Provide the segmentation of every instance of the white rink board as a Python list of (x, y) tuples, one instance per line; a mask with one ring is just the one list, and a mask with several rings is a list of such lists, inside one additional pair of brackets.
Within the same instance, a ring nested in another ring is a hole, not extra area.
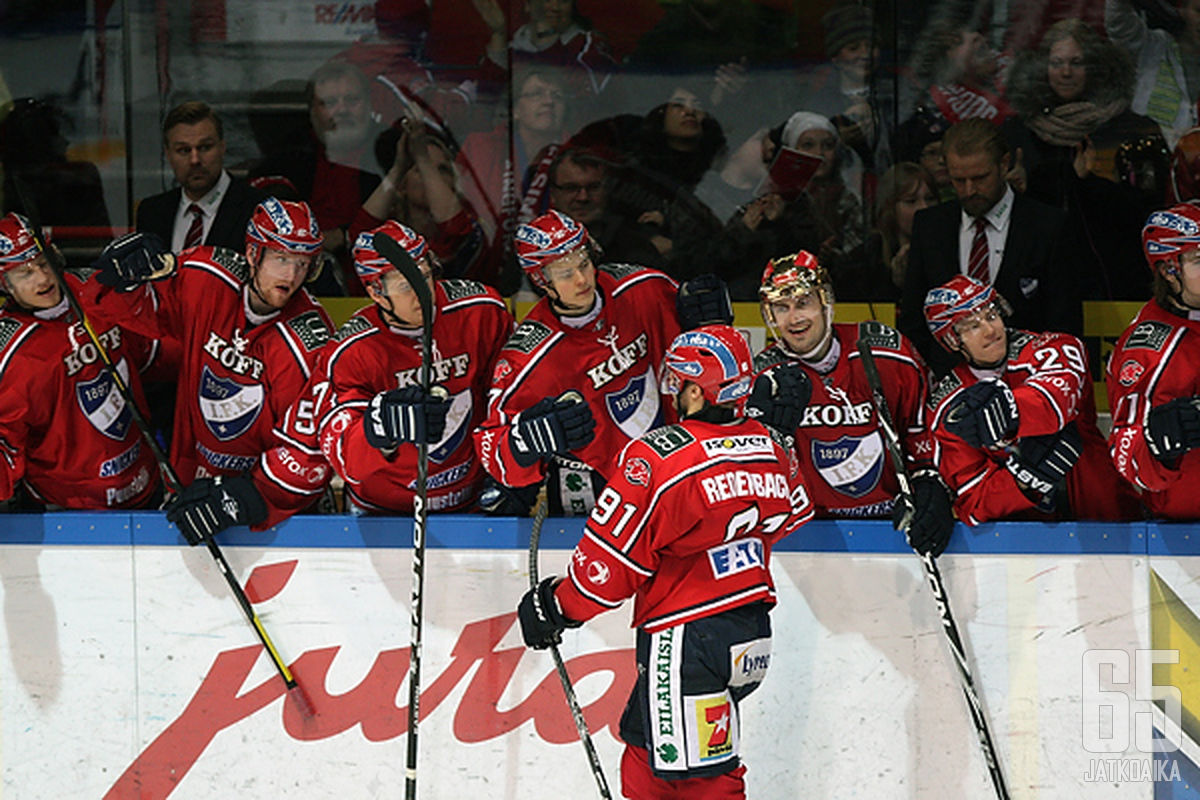
[[(317, 701), (318, 716), (306, 722), (285, 708), (280, 682), (205, 551), (198, 549), (11, 545), (0, 548), (5, 614), (0, 674), (4, 798), (323, 798), (402, 796), (410, 570), (408, 549), (226, 548), (227, 557), (244, 582), (255, 567), (274, 567), (278, 593), (255, 605), (271, 637)], [(743, 747), (752, 799), (994, 797), (918, 560), (910, 556), (780, 552), (773, 561), (781, 601), (773, 615), (776, 649), (767, 681), (743, 708)], [(940, 561), (960, 629), (967, 639), (1013, 798), (1151, 798), (1154, 784), (1086, 783), (1091, 755), (1081, 745), (1081, 660), (1085, 648), (1148, 648), (1146, 558), (1130, 556), (947, 556)], [(429, 550), (419, 782), (421, 798), (593, 797), (594, 785), (547, 654), (523, 650), (513, 611), (527, 581), (521, 550)], [(613, 737), (634, 667), (627, 606), (566, 635), (563, 658), (589, 675), (576, 686), (596, 733), (596, 743), (615, 791), (621, 746)], [(568, 552), (544, 552), (542, 574), (562, 571)]]

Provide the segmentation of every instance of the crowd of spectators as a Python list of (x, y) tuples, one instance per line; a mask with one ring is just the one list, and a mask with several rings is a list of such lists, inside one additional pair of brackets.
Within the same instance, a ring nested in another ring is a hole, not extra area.
[[(176, 187), (138, 200), (134, 224), (177, 254), (199, 245), (243, 251), (242, 231), (256, 205), (268, 198), (305, 204), (321, 229), (320, 250), (310, 270), (308, 289), (317, 296), (371, 295), (355, 257), (355, 241), (395, 221), (426, 245), (442, 279), (474, 282), (505, 297), (546, 294), (522, 265), (515, 234), (552, 211), (585, 229), (593, 263), (608, 269), (653, 268), (678, 285), (716, 276), (734, 301), (759, 301), (763, 265), (805, 251), (818, 261), (836, 301), (895, 304), (897, 326), (937, 379), (961, 367), (961, 355), (938, 346), (923, 317), (927, 294), (962, 273), (1003, 295), (1015, 329), (1081, 335), (1083, 300), (1148, 300), (1154, 277), (1140, 238), (1147, 215), (1193, 197), (1200, 182), (1197, 123), (1200, 3), (1182, 0), (1165, 24), (1124, 0), (1107, 0), (1103, 13), (1067, 18), (1052, 4), (1019, 21), (986, 12), (981, 4), (944, 2), (903, 15), (895, 8), (838, 0), (796, 15), (769, 3), (685, 0), (649, 17), (634, 45), (612, 28), (619, 15), (569, 0), (528, 0), (521, 8), (492, 0), (472, 0), (487, 35), (470, 65), (435, 63), (429, 9), (378, 3), (377, 33), (354, 43), (304, 76), (304, 120), (291, 122), (295, 135), (229, 166), (222, 114), (205, 103), (203, 87), (175, 88), (181, 102), (164, 114), (161, 145)], [(0, 124), (5, 208), (51, 225), (108, 225), (109, 215), (92, 165), (69, 159), (60, 117), (48, 103), (18, 100)], [(819, 51), (796, 50), (806, 25), (822, 33)], [(177, 342), (166, 340), (165, 356), (178, 358)]]

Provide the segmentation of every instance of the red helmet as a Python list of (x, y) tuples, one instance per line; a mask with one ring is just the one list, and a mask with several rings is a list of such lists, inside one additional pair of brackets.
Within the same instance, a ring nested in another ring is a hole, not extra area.
[(319, 255), (324, 240), (318, 223), (309, 206), (303, 202), (282, 201), (274, 197), (268, 197), (255, 208), (247, 225), (246, 242), (253, 252), (254, 260), (258, 260), (261, 250), (265, 247), (297, 255)]
[(1142, 232), (1142, 243), (1147, 260), (1153, 270), (1160, 260), (1179, 255), (1186, 251), (1200, 247), (1200, 205), (1196, 202), (1184, 202), (1162, 211), (1154, 211), (1148, 218)]
[(549, 286), (542, 267), (588, 244), (590, 239), (587, 229), (578, 222), (556, 210), (551, 210), (529, 222), (519, 226), (514, 236), (514, 250), (519, 264), (534, 286), (543, 290)]
[(685, 380), (695, 383), (701, 387), (705, 399), (712, 403), (723, 404), (742, 400), (751, 391), (752, 377), (752, 356), (745, 338), (733, 327), (726, 325), (708, 325), (678, 334), (665, 354), (662, 391), (672, 394), (678, 392)]
[(388, 220), (377, 228), (361, 233), (357, 238), (352, 248), (352, 254), (356, 272), (364, 285), (369, 285), (380, 280), (386, 272), (395, 270), (395, 266), (375, 249), (374, 236), (381, 233), (399, 244), (416, 263), (428, 253), (427, 241), (421, 235), (396, 220)]
[(965, 275), (958, 275), (928, 292), (924, 302), (924, 315), (930, 332), (947, 350), (956, 351), (962, 344), (954, 325), (993, 304), (1004, 317), (1010, 313), (1008, 305), (992, 286)]
[(36, 242), (31, 225), (25, 217), (13, 211), (0, 218), (0, 276), (12, 269), (20, 266), (37, 257), (41, 252)]

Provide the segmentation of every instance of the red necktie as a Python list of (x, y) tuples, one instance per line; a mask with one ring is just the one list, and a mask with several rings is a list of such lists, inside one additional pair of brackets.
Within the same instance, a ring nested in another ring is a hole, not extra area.
[(200, 245), (203, 237), (203, 211), (197, 204), (193, 203), (188, 206), (187, 212), (193, 215), (192, 221), (186, 233), (183, 245), (184, 250)]
[(984, 218), (976, 218), (975, 223), (975, 230), (969, 257), (967, 275), (987, 285), (991, 284), (989, 268), (988, 251), (988, 244), (986, 231), (987, 223)]

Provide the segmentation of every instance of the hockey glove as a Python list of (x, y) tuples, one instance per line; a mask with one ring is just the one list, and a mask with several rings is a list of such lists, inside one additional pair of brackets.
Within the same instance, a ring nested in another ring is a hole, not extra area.
[(182, 490), (166, 509), (166, 518), (177, 527), (189, 545), (195, 546), (228, 528), (238, 525), (254, 525), (266, 519), (268, 512), (265, 502), (249, 478), (236, 476), (232, 477), (201, 478)]
[(489, 516), (528, 516), (536, 502), (541, 483), (537, 483), (526, 487), (510, 487), (499, 483), (490, 476), (486, 476), (478, 500), (479, 509)]
[[(905, 532), (909, 546), (919, 554), (937, 557), (945, 550), (953, 530), (952, 501), (948, 490), (937, 471), (930, 469), (914, 473), (912, 479), (913, 504), (912, 515)], [(906, 504), (902, 501), (897, 503), (893, 513), (893, 526), (901, 530), (907, 510)]]
[(1058, 485), (1078, 460), (1082, 451), (1082, 440), (1074, 421), (1055, 434), (1025, 437), (1018, 442), (1017, 451), (1010, 456), (1004, 465), (1013, 476), (1018, 487), (1027, 498), (1037, 506), (1047, 508), (1053, 505), (1053, 498)]
[(106, 246), (92, 266), (100, 272), (96, 277), (98, 283), (115, 288), (120, 291), (130, 291), (145, 282), (169, 277), (174, 271), (176, 263), (175, 256), (167, 250), (161, 238), (152, 233), (133, 232), (120, 237)]
[(1169, 465), (1186, 452), (1200, 446), (1200, 397), (1193, 397), (1178, 398), (1152, 408), (1149, 413), (1146, 429), (1146, 442), (1153, 456), (1165, 465)]
[(563, 614), (554, 594), (559, 578), (552, 576), (544, 579), (534, 588), (529, 589), (522, 598), (517, 609), (524, 642), (529, 647), (536, 649), (545, 649), (561, 642), (561, 632), (566, 628), (579, 627), (582, 623), (572, 621)]
[(759, 421), (786, 436), (794, 436), (803, 418), (804, 413), (812, 394), (812, 384), (804, 370), (796, 363), (782, 363), (757, 376), (746, 404), (745, 416)]
[(734, 317), (727, 286), (723, 280), (710, 272), (686, 281), (680, 285), (676, 300), (677, 315), (682, 330), (690, 330), (707, 324), (732, 324)]
[(385, 453), (396, 449), (399, 443), (437, 443), (444, 434), (447, 414), (451, 403), (447, 389), (435, 384), (427, 395), (421, 386), (410, 386), (379, 393), (371, 399), (362, 421), (367, 442)]
[(999, 380), (989, 379), (979, 381), (961, 392), (947, 412), (945, 422), (946, 429), (957, 435), (973, 447), (992, 447), (1014, 436), (1018, 427), (1018, 412), (1015, 399), (1009, 387)]
[(582, 447), (594, 439), (595, 420), (590, 408), (582, 396), (572, 389), (556, 398), (544, 398), (536, 404), (518, 415), (512, 428), (510, 439), (510, 448), (516, 462), (522, 466), (530, 466), (542, 458), (557, 454), (564, 454)]

